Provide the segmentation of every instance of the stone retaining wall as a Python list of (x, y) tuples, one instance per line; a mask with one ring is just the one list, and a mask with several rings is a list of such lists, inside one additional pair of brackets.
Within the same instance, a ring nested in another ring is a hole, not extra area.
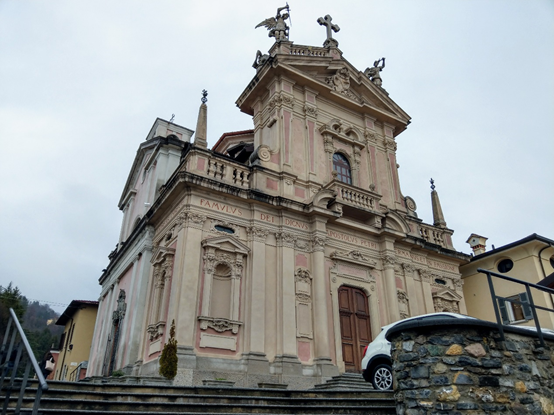
[(501, 342), (497, 329), (489, 323), (467, 325), (463, 323), (449, 321), (442, 324), (414, 327), (402, 324), (388, 334), (392, 350), (394, 386), (398, 415), (455, 414), (554, 414), (554, 338), (546, 339), (546, 347), (542, 348), (536, 338), (514, 333), (505, 333), (505, 341)]

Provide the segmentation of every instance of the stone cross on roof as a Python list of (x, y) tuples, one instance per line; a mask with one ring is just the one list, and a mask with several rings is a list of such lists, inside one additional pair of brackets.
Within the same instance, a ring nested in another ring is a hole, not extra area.
[(316, 20), (321, 25), (326, 27), (326, 32), (327, 38), (322, 46), (326, 47), (331, 46), (338, 47), (338, 41), (332, 37), (332, 31), (336, 32), (340, 31), (340, 27), (336, 24), (332, 24), (332, 17), (329, 15), (327, 15), (323, 18), (321, 17)]

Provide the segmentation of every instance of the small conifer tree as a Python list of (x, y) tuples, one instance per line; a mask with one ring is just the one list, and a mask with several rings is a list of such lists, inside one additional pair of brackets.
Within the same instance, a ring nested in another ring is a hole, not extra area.
[(161, 375), (168, 379), (174, 379), (177, 373), (178, 360), (177, 353), (177, 342), (175, 338), (175, 321), (173, 320), (171, 325), (170, 332), (170, 337), (168, 341), (164, 346), (159, 362), (160, 365), (159, 370), (160, 375)]

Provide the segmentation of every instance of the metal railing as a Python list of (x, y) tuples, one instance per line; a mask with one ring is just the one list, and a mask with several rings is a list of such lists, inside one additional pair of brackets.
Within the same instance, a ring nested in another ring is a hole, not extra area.
[[(518, 304), (524, 307), (529, 307), (537, 332), (541, 346), (545, 346), (543, 334), (541, 328), (537, 314), (537, 309), (554, 313), (554, 309), (541, 306), (535, 304), (531, 291), (532, 288), (554, 295), (554, 290), (546, 287), (520, 280), (479, 268), (478, 267), (477, 272), (486, 274), (492, 299), (495, 314), (502, 342), (505, 340), (504, 334), (503, 321), (500, 314), (499, 301), (508, 302)], [(493, 282), (492, 277), (500, 278), (501, 279), (525, 286), (527, 297), (527, 302), (508, 297), (504, 297), (496, 295)]]
[[(12, 391), (17, 389), (16, 382), (16, 377), (26, 360), (22, 378), (17, 378), (17, 381), (22, 381), (19, 390), (19, 394), (14, 414), (19, 414), (21, 409), (26, 388), (28, 383), (31, 366), (34, 370), (38, 380), (38, 385), (32, 413), (34, 415), (38, 415), (38, 411), (41, 397), (43, 392), (48, 390), (48, 386), (27, 339), (14, 311), (10, 308), (10, 315), (0, 352), (0, 368), (1, 372), (0, 381), (0, 386), (4, 396), (2, 415), (6, 414), (8, 409), (11, 393)], [(6, 383), (7, 377), (10, 378)]]

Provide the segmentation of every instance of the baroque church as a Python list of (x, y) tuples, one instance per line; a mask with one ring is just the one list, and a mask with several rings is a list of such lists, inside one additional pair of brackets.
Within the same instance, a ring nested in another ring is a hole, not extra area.
[(87, 376), (108, 376), (116, 369), (133, 376), (158, 376), (159, 358), (174, 320), (179, 360), (175, 384), (198, 385), (207, 379), (225, 378), (240, 386), (256, 386), (259, 382), (286, 383), (295, 388), (308, 388), (342, 372), (359, 372), (363, 349), (379, 332), (382, 326), (404, 318), (437, 311), (466, 312), (459, 268), (469, 257), (455, 250), (435, 189), (431, 193), (434, 223), (427, 224), (417, 217), (415, 201), (401, 192), (396, 156), (397, 136), (405, 130), (411, 118), (383, 90), (380, 73), (384, 67), (384, 58), (362, 72), (345, 60), (332, 33), (339, 30), (329, 15), (317, 20), (328, 32), (323, 47), (297, 45), (289, 40), (286, 8), (279, 8), (277, 15), (261, 23), (276, 40), (267, 54), (256, 53), (255, 74), (236, 102), (241, 111), (252, 116), (253, 129), (226, 133), (209, 150), (206, 137), (207, 107), (204, 93), (195, 131), (158, 118), (140, 145), (118, 204), (124, 215), (119, 240), (99, 281), (102, 287)]

